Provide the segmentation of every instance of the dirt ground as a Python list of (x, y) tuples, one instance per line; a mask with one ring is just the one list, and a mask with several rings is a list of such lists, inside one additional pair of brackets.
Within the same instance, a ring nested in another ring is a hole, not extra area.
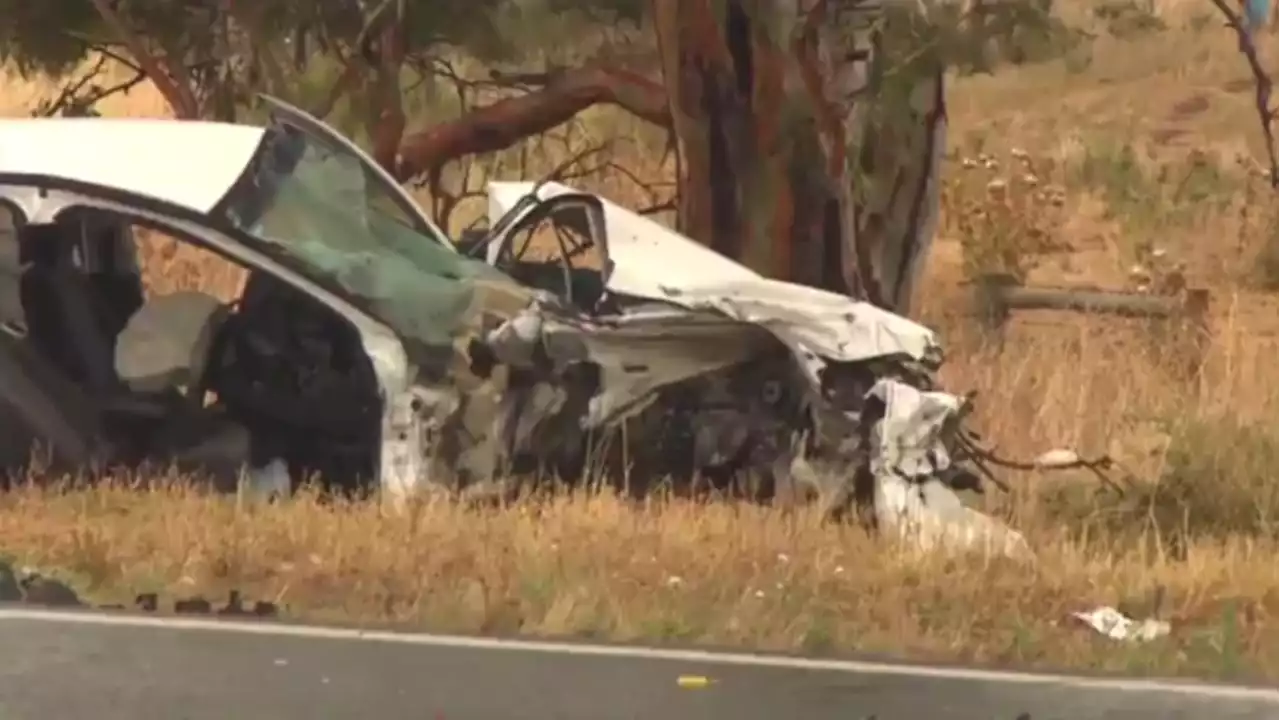
[[(853, 648), (923, 658), (1219, 677), (1280, 677), (1277, 478), (1276, 201), (1258, 174), (1261, 142), (1246, 69), (1231, 36), (1187, 1), (1154, 4), (1162, 26), (1118, 38), (1101, 31), (1084, 48), (1055, 61), (956, 80), (949, 95), (952, 141), (939, 240), (917, 299), (916, 315), (939, 329), (951, 351), (944, 379), (953, 391), (978, 390), (980, 427), (1006, 454), (1023, 456), (1056, 446), (1115, 456), (1130, 490), (1119, 498), (1088, 476), (1013, 476), (1013, 491), (979, 500), (1026, 534), (1039, 559), (1032, 566), (970, 558), (920, 557), (850, 530), (754, 507), (659, 501), (639, 510), (608, 497), (558, 497), (486, 512), (437, 503), (394, 517), (369, 504), (325, 504), (306, 496), (277, 507), (211, 498), (181, 487), (130, 491), (131, 477), (97, 490), (23, 490), (0, 497), (0, 550), (22, 564), (53, 569), (92, 597), (117, 600), (148, 589), (173, 597), (241, 588), (304, 617), (412, 624), (457, 631), (550, 633), (625, 639), (679, 639), (821, 652)], [(1197, 347), (1187, 327), (1050, 312), (1019, 314), (1000, 332), (983, 329), (973, 315), (973, 277), (993, 271), (1014, 273), (1029, 284), (1170, 292), (1203, 288), (1211, 294), (1207, 342)], [(145, 257), (150, 286), (230, 289), (236, 271), (153, 237)], [(1098, 638), (1068, 616), (1100, 603), (1166, 618), (1174, 628), (1170, 638), (1133, 647)], [(584, 119), (588, 132), (636, 137), (630, 151), (641, 165), (651, 144), (644, 128), (607, 110)], [(0, 82), (0, 113), (20, 114), (46, 87), (14, 78)], [(107, 114), (163, 115), (159, 98), (144, 88), (105, 104)], [(640, 204), (619, 177), (600, 175), (580, 184)], [(1262, 41), (1274, 69), (1275, 37)]]

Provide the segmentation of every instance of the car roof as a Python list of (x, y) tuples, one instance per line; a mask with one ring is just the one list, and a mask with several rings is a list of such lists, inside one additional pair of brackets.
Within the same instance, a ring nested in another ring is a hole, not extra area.
[(0, 178), (7, 174), (48, 178), (88, 184), (163, 201), (187, 210), (204, 213), (212, 209), (242, 174), (259, 145), (266, 130), (262, 127), (214, 122), (142, 118), (35, 118), (27, 119), (0, 119)]

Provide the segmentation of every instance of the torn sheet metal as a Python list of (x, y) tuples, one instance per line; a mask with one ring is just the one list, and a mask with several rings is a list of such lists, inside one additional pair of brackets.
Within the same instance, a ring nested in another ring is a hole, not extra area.
[(951, 467), (951, 457), (943, 436), (948, 420), (959, 411), (962, 401), (956, 396), (943, 392), (925, 392), (897, 380), (881, 379), (868, 391), (868, 397), (878, 399), (883, 405), (883, 416), (873, 434), (876, 452), (872, 462), (872, 471), (877, 475), (895, 475), (911, 479), (937, 475)]
[[(605, 213), (609, 256), (613, 263), (607, 287), (615, 293), (651, 299), (663, 299), (662, 286), (693, 288), (703, 284), (753, 280), (761, 277), (744, 266), (650, 219), (600, 197)], [(488, 219), (492, 227), (536, 188), (540, 200), (581, 191), (556, 182), (537, 184), (528, 181), (500, 182), (487, 183)]]
[[(836, 365), (847, 367), (889, 357), (902, 364), (914, 362), (927, 371), (942, 360), (936, 335), (920, 324), (867, 303), (819, 289), (768, 279), (672, 230), (600, 197), (606, 233), (592, 240), (603, 245), (609, 259), (605, 288), (626, 301), (619, 312), (595, 320), (538, 318), (511, 323), (492, 337), (506, 360), (527, 359), (532, 338), (559, 336), (561, 346), (578, 346), (571, 352), (549, 352), (554, 362), (588, 361), (601, 369), (601, 384), (582, 423), (590, 428), (604, 426), (630, 416), (655, 399), (657, 391), (690, 378), (708, 376), (760, 356), (779, 343), (789, 351), (799, 372), (786, 377), (789, 388), (824, 406), (813, 423), (828, 451), (820, 474), (801, 457), (774, 453), (766, 464), (791, 466), (790, 483), (818, 488), (835, 507), (850, 493), (848, 481), (821, 484), (810, 477), (825, 474), (850, 475), (851, 463), (860, 462), (856, 429), (863, 423), (858, 402), (845, 406), (837, 388), (825, 388), (823, 370)], [(863, 398), (878, 401), (885, 413), (876, 425), (870, 456), (876, 481), (875, 511), (880, 524), (911, 536), (922, 546), (987, 546), (990, 551), (1012, 555), (1026, 554), (1026, 540), (999, 522), (965, 506), (943, 480), (954, 470), (947, 437), (964, 402), (952, 394), (922, 391), (900, 380), (880, 379)], [(489, 260), (496, 263), (504, 238), (530, 208), (529, 193), (544, 201), (580, 191), (557, 183), (497, 182), (488, 185), (490, 222), (506, 228), (490, 239)], [(733, 450), (760, 440), (745, 441), (741, 422), (720, 419), (754, 417), (740, 408), (721, 412), (701, 411), (694, 425), (695, 448), (724, 446)], [(726, 453), (697, 450), (696, 457), (722, 458)]]
[(761, 344), (760, 331), (737, 323), (707, 322), (687, 313), (657, 310), (653, 313), (630, 315), (608, 324), (547, 320), (543, 337), (552, 348), (573, 341), (581, 343), (582, 359), (591, 361), (600, 368), (600, 391), (591, 401), (588, 414), (581, 423), (584, 428), (600, 427), (634, 415), (654, 399), (656, 390), (741, 363), (757, 352)]
[(833, 362), (857, 362), (879, 357), (902, 356), (921, 362), (940, 349), (934, 333), (923, 326), (873, 305), (814, 288), (762, 278), (752, 280), (717, 283), (691, 288), (664, 286), (666, 296), (671, 302), (693, 310), (711, 310), (733, 319), (767, 329), (789, 345)]
[(602, 324), (586, 318), (553, 315), (534, 305), (486, 334), (485, 343), (500, 362), (516, 367), (531, 367), (537, 358), (545, 357), (557, 373), (574, 364), (591, 363), (600, 369), (599, 390), (591, 399), (587, 415), (580, 421), (583, 429), (601, 427), (633, 415), (655, 399), (655, 391), (672, 384), (736, 364), (751, 356), (756, 344), (755, 331), (739, 324), (699, 322), (687, 313), (659, 309), (653, 313), (630, 316)]
[[(852, 362), (900, 354), (920, 362), (941, 351), (934, 332), (920, 324), (867, 303), (824, 290), (768, 279), (675, 231), (600, 197), (604, 209), (610, 267), (605, 288), (616, 294), (673, 304), (694, 311), (709, 311), (734, 320), (764, 327), (809, 360), (818, 357), (835, 362)], [(558, 183), (494, 182), (488, 184), (490, 223), (495, 223), (535, 188), (540, 200), (581, 191)]]
[(884, 403), (883, 417), (872, 430), (871, 470), (876, 480), (875, 513), (881, 527), (895, 528), (899, 536), (923, 550), (934, 550), (940, 546), (958, 549), (976, 549), (1012, 557), (1027, 557), (1031, 553), (1024, 537), (997, 520), (968, 507), (941, 479), (954, 464), (946, 442), (949, 422), (962, 407), (962, 399), (944, 392), (925, 392), (898, 381), (882, 378), (867, 395)]

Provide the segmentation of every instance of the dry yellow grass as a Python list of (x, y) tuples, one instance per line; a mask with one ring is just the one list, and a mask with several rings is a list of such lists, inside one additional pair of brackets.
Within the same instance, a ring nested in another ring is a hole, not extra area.
[[(919, 315), (942, 331), (952, 352), (944, 374), (948, 387), (980, 391), (979, 427), (1009, 455), (1065, 446), (1115, 455), (1135, 483), (1127, 498), (1117, 501), (1086, 477), (1022, 476), (1009, 496), (991, 495), (986, 505), (1026, 533), (1039, 558), (1034, 568), (978, 559), (918, 557), (884, 545), (852, 528), (839, 529), (753, 507), (657, 502), (640, 510), (612, 498), (576, 496), (482, 511), (436, 503), (393, 517), (368, 504), (326, 504), (306, 496), (279, 507), (242, 504), (181, 489), (22, 490), (0, 498), (0, 550), (25, 563), (58, 570), (104, 600), (150, 589), (180, 595), (239, 587), (305, 617), (414, 624), (461, 631), (563, 633), (626, 639), (661, 638), (819, 651), (853, 648), (919, 657), (1200, 675), (1280, 676), (1275, 447), (1278, 412), (1276, 295), (1251, 285), (1254, 270), (1273, 272), (1276, 212), (1272, 195), (1244, 204), (1247, 172), (1234, 159), (1259, 147), (1242, 65), (1226, 32), (1197, 25), (1198, 4), (1160, 3), (1171, 28), (1122, 41), (1102, 36), (1084, 68), (1066, 60), (961, 80), (952, 88), (951, 115), (959, 154), (991, 153), (1006, 166), (1015, 147), (1035, 157), (1043, 181), (1061, 187), (1062, 207), (1027, 203), (1016, 227), (1047, 226), (1056, 244), (1028, 249), (1031, 281), (1127, 286), (1127, 270), (1155, 245), (1184, 264), (1188, 283), (1213, 290), (1212, 338), (1200, 372), (1189, 374), (1161, 327), (1042, 313), (1015, 321), (1001, 340), (985, 336), (966, 314), (965, 259), (998, 232), (967, 241), (953, 232), (968, 200), (981, 196), (988, 178), (952, 165), (944, 231), (919, 298)], [(1119, 604), (1142, 614), (1159, 594), (1175, 632), (1170, 640), (1135, 648), (1102, 640), (1069, 621), (1066, 613), (1096, 604)], [(156, 240), (146, 262), (151, 286), (235, 286), (234, 271)], [(587, 117), (579, 135), (635, 135), (620, 163), (643, 154), (652, 139), (608, 110)], [(1159, 177), (1159, 167), (1192, 170), (1207, 156), (1216, 174), (1192, 200), (1177, 196), (1184, 176)], [(646, 203), (623, 178), (606, 174), (581, 181), (625, 202)], [(144, 90), (104, 109), (111, 114), (158, 114), (163, 105)], [(41, 89), (8, 85), (4, 94), (12, 112)], [(1138, 148), (1140, 172), (1115, 157), (1117, 145)], [(1194, 95), (1209, 99), (1208, 107), (1188, 114), (1181, 103)], [(513, 172), (499, 162), (490, 173)]]
[[(1259, 675), (1275, 675), (1275, 548), (1242, 540), (1198, 543), (1181, 559), (1139, 555), (1129, 548), (1071, 542), (1050, 528), (1040, 528), (1030, 537), (1040, 553), (1036, 566), (915, 556), (886, 547), (855, 530), (820, 526), (811, 515), (784, 519), (763, 508), (678, 502), (636, 509), (611, 498), (563, 498), (480, 512), (440, 503), (406, 514), (385, 514), (374, 504), (328, 505), (305, 496), (279, 506), (242, 506), (181, 490), (104, 489), (67, 495), (25, 490), (0, 498), (0, 545), (33, 564), (64, 569), (71, 581), (104, 600), (129, 601), (128, 589), (158, 590), (173, 597), (239, 588), (310, 618), (422, 626), (467, 632), (560, 634), (602, 638), (675, 640), (819, 651), (854, 649), (927, 658), (1218, 675), (1234, 666)], [(1100, 600), (1150, 612), (1157, 586), (1165, 589), (1163, 612), (1177, 626), (1173, 640), (1137, 648), (1100, 640), (1065, 617)]]

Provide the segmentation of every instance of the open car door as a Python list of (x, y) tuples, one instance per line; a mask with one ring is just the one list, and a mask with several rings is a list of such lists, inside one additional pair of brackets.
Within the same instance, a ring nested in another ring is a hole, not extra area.
[(361, 164), (367, 182), (371, 181), (394, 203), (401, 214), (413, 222), (415, 231), (441, 241), (445, 245), (452, 248), (452, 244), (445, 241), (448, 237), (431, 219), (391, 174), (358, 146), (340, 133), (309, 113), (280, 99), (264, 94), (259, 94), (259, 98), (269, 106), (273, 124), (287, 126), (320, 140), (335, 149), (343, 151)]
[(538, 198), (540, 187), (536, 187), (496, 223), (486, 243), (486, 257), (489, 263), (526, 286), (534, 287), (554, 294), (570, 305), (586, 313), (597, 314), (604, 310), (607, 299), (606, 285), (612, 268), (609, 256), (605, 213), (600, 199), (591, 194), (576, 192), (561, 192), (545, 199)]

